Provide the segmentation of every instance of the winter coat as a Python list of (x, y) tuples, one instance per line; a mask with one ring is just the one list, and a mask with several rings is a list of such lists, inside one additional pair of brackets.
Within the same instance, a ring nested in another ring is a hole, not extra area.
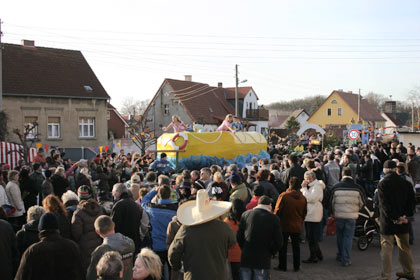
[(19, 180), (19, 185), (21, 190), (23, 202), (24, 202), (25, 208), (27, 210), (32, 206), (37, 205), (37, 198), (38, 194), (40, 191), (40, 189), (37, 189), (37, 185), (34, 180), (33, 180), (29, 177), (26, 178), (22, 180)]
[(95, 200), (91, 199), (85, 201), (81, 201), (78, 206), (72, 217), (71, 228), (72, 237), (80, 247), (82, 253), (83, 259), (83, 266), (85, 270), (88, 267), (90, 260), (91, 253), (102, 243), (102, 239), (95, 231), (94, 227), (94, 223), (97, 217), (103, 214), (103, 210)]
[(307, 214), (304, 222), (320, 222), (322, 218), (323, 214), (323, 207), (322, 203), (323, 197), (323, 190), (325, 189), (325, 185), (323, 181), (315, 180), (306, 187), (302, 187), (301, 192), (305, 197), (307, 201)]
[(58, 219), (59, 229), (60, 235), (64, 237), (65, 238), (70, 239), (71, 237), (71, 221), (69, 221), (68, 217), (65, 215), (61, 213), (57, 214), (55, 213)]
[(9, 203), (5, 188), (3, 185), (0, 185), (0, 206), (5, 204), (10, 205), (10, 203)]
[(344, 177), (341, 182), (337, 184), (331, 189), (330, 198), (325, 198), (329, 200), (330, 208), (334, 217), (342, 219), (357, 219), (359, 215), (359, 210), (363, 207), (366, 202), (365, 193), (362, 187), (354, 183), (353, 179), (350, 177)]
[(295, 177), (297, 177), (298, 178), (300, 182), (302, 182), (304, 178), (304, 174), (306, 170), (297, 164), (295, 165), (293, 165), (285, 171), (283, 179), (283, 183), (285, 186), (289, 186), (289, 184), (290, 178)]
[(22, 199), (21, 192), (19, 187), (18, 182), (12, 180), (7, 183), (5, 190), (10, 204), (11, 205), (17, 210), (12, 214), (11, 213), (10, 217), (18, 217), (22, 216), (25, 212), (25, 208), (24, 203)]
[(233, 201), (235, 199), (240, 199), (245, 202), (248, 200), (248, 191), (246, 185), (243, 183), (240, 184), (234, 187), (230, 190), (230, 194), (229, 201)]
[(39, 220), (35, 220), (23, 225), (22, 229), (20, 230), (16, 233), (17, 243), (18, 249), (21, 255), (22, 255), (29, 246), (40, 241), (38, 228)]
[(182, 225), (178, 219), (177, 216), (175, 216), (171, 219), (173, 220), (168, 224), (166, 238), (166, 243), (168, 248), (169, 248), (175, 237), (178, 231)]
[(79, 173), (76, 180), (76, 188), (77, 190), (80, 186), (85, 185), (91, 187), (91, 180), (83, 174), (81, 173)]
[(402, 178), (394, 172), (389, 173), (379, 182), (377, 190), (378, 190), (380, 230), (381, 234), (389, 235), (394, 234), (403, 234), (409, 232), (409, 224), (394, 224), (394, 221), (398, 220), (398, 218), (404, 216), (409, 217), (413, 216), (416, 202), (413, 188), (409, 182)]
[(307, 200), (300, 191), (293, 190), (289, 188), (283, 193), (279, 196), (275, 207), (274, 214), (278, 216), (280, 219), (282, 230), (283, 232), (292, 233), (300, 233), (302, 230), (302, 225), (307, 213)]
[(154, 252), (160, 252), (165, 251), (169, 248), (166, 245), (166, 234), (168, 225), (172, 220), (173, 217), (177, 215), (177, 204), (172, 202), (170, 199), (159, 199), (159, 204), (150, 203), (156, 195), (158, 191), (152, 190), (141, 200), (141, 205), (148, 215), (150, 220), (151, 229), (152, 245)]
[[(41, 186), (41, 191), (43, 199), (44, 198), (50, 194), (54, 194), (54, 188), (51, 179), (48, 178), (44, 180)], [(61, 197), (60, 198), (61, 200)]]
[(256, 208), (247, 211), (243, 213), (241, 219), (237, 233), (237, 240), (239, 245), (242, 250), (241, 259), (241, 267), (256, 269), (270, 269), (272, 256), (278, 252), (282, 245), (283, 238), (281, 226), (279, 218), (265, 209), (263, 209), (258, 206)]
[(16, 272), (19, 265), (19, 261), (20, 255), (18, 251), (17, 246), (16, 237), (12, 226), (6, 221), (0, 219), (0, 253), (1, 275), (0, 279), (8, 280), (12, 280)]
[(134, 252), (135, 248), (133, 240), (119, 233), (114, 234), (106, 237), (103, 241), (102, 245), (98, 246), (92, 254), (90, 264), (88, 268), (86, 280), (97, 280), (97, 272), (96, 267), (100, 259), (106, 252), (111, 251), (116, 251), (120, 253), (124, 265), (123, 272), (123, 280), (132, 280), (132, 271), (134, 260)]
[(258, 201), (261, 196), (254, 196), (246, 206), (246, 210), (250, 210), (254, 208), (258, 205)]
[(80, 250), (76, 243), (70, 240), (64, 238), (56, 231), (40, 231), (40, 238), (41, 241), (30, 246), (25, 252), (22, 258), (15, 280), (54, 280), (58, 279), (63, 280), (75, 280), (84, 279), (82, 268), (81, 255)]
[(69, 200), (71, 201), (67, 201), (64, 205), (66, 208), (67, 214), (67, 218), (71, 225), (72, 218), (75, 211), (77, 210), (78, 200)]
[[(229, 262), (231, 262), (240, 263), (241, 259), (241, 248), (240, 248), (238, 243), (236, 241), (236, 244), (232, 247), (228, 249), (228, 258)], [(227, 223), (235, 234), (236, 235), (239, 226), (239, 222), (236, 222), (227, 218), (226, 217), (223, 221)]]
[(35, 184), (37, 186), (35, 187), (38, 191), (38, 192), (42, 193), (42, 185), (45, 179), (45, 178), (41, 172), (36, 172), (35, 170), (30, 176), (30, 177)]
[(97, 187), (100, 191), (107, 193), (111, 192), (110, 191), (109, 181), (111, 178), (112, 177), (111, 174), (106, 174), (102, 172), (97, 174), (99, 181), (99, 183)]
[(168, 251), (168, 259), (173, 269), (177, 271), (181, 268), (182, 260), (184, 267), (184, 280), (224, 280), (228, 279), (226, 268), (227, 257), (228, 253), (228, 248), (232, 247), (236, 242), (235, 234), (225, 222), (215, 219), (202, 224), (191, 226), (181, 226), (174, 239)]
[(61, 197), (65, 191), (66, 192), (69, 188), (69, 183), (67, 179), (60, 175), (56, 174), (55, 174), (51, 177), (51, 181), (53, 185), (54, 193), (57, 196), (61, 199)]
[[(115, 224), (115, 232), (118, 232), (130, 238), (134, 241), (137, 253), (139, 248), (141, 240), (140, 235), (140, 229), (141, 221), (143, 213), (143, 209), (126, 193), (122, 193), (120, 198), (115, 204), (112, 209), (111, 215), (112, 219)], [(166, 233), (166, 227), (165, 230)]]
[(330, 161), (325, 165), (324, 166), (324, 170), (326, 178), (326, 184), (328, 188), (331, 188), (336, 184), (340, 182), (340, 176), (341, 170), (339, 165), (334, 161)]
[(268, 196), (269, 197), (275, 202), (279, 195), (279, 193), (275, 187), (274, 186), (274, 185), (267, 181), (256, 181), (251, 185), (251, 189), (254, 190), (256, 185), (261, 185), (264, 189), (264, 195)]

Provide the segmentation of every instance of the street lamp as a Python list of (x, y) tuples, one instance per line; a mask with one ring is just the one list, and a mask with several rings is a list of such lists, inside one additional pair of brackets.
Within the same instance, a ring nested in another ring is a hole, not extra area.
[(236, 63), (235, 67), (236, 73), (235, 80), (236, 84), (235, 91), (235, 114), (237, 117), (241, 117), (243, 116), (238, 116), (238, 86), (240, 83), (244, 83), (247, 82), (247, 79), (243, 80), (239, 82), (238, 73), (238, 66)]

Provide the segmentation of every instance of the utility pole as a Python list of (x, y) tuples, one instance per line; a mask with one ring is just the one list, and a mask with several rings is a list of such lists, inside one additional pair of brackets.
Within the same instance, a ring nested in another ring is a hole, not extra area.
[(2, 22), (0, 17), (0, 113), (2, 110), (2, 103), (3, 91), (2, 68), (2, 43), (1, 38), (2, 40), (2, 33), (1, 26)]
[(238, 86), (239, 82), (238, 77), (238, 66), (236, 63), (235, 68), (235, 116), (238, 116)]
[(360, 103), (361, 95), (360, 95), (361, 93), (361, 89), (359, 87), (358, 96), (358, 122), (356, 123), (360, 123)]
[(412, 127), (411, 132), (412, 132), (416, 131), (414, 129), (414, 102), (412, 102)]

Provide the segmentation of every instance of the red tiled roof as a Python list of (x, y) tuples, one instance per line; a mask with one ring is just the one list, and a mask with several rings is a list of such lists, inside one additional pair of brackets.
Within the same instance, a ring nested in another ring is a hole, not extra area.
[(212, 124), (216, 124), (220, 123), (219, 119), (224, 119), (227, 114), (232, 114), (234, 111), (233, 107), (229, 104), (225, 98), (225, 88), (211, 87), (207, 84), (171, 79), (165, 79), (174, 91), (170, 92), (183, 104), (186, 110), (194, 121), (201, 123)]
[[(238, 98), (240, 99), (244, 99), (249, 92), (252, 88), (253, 87), (238, 87)], [(230, 87), (232, 88), (225, 88), (226, 92), (226, 99), (235, 99), (235, 87)], [(258, 100), (258, 97), (257, 98)]]
[[(368, 102), (366, 99), (361, 99), (360, 104), (360, 118), (364, 120), (365, 121), (385, 121), (379, 112), (370, 104)], [(357, 114), (358, 110), (358, 94), (354, 94), (349, 92), (337, 91), (332, 92), (336, 92)]]
[[(3, 48), (2, 54), (3, 64), (3, 95), (44, 96), (87, 98), (108, 99), (110, 98), (80, 51), (38, 47), (22, 47), (21, 45), (9, 44), (2, 44)], [(86, 90), (84, 86), (92, 87), (92, 91)]]
[(290, 115), (281, 115), (275, 114), (277, 115), (270, 115), (269, 118), (269, 127), (281, 127), (284, 122), (288, 119)]

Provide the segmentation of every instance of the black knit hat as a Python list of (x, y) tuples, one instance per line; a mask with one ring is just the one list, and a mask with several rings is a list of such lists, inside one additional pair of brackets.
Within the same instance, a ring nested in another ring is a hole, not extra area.
[(55, 214), (50, 212), (49, 212), (42, 215), (39, 222), (38, 229), (39, 231), (46, 230), (56, 230), (59, 228), (58, 225), (58, 220)]

